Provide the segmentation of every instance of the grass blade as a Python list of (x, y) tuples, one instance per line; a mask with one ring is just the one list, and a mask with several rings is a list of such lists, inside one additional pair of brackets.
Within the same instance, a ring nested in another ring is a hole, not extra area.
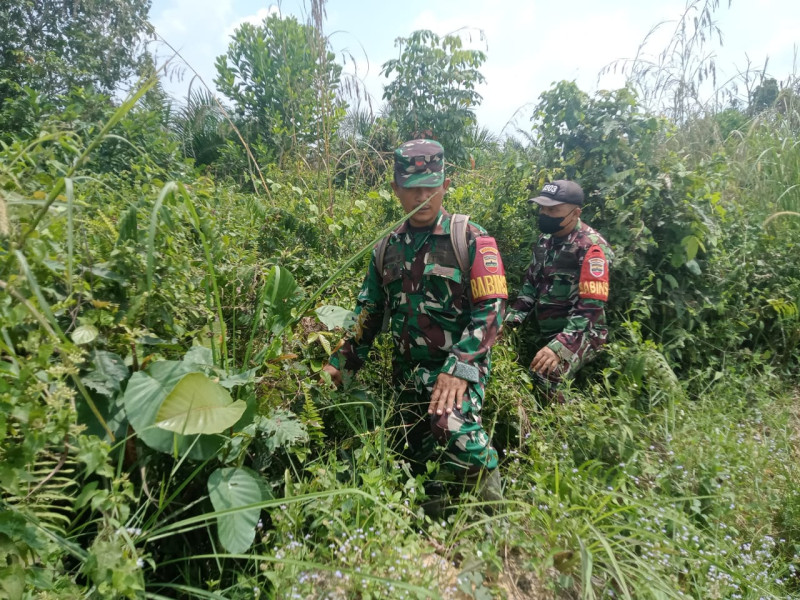
[(147, 254), (146, 281), (145, 290), (148, 294), (152, 290), (154, 267), (154, 258), (155, 238), (158, 221), (158, 217), (161, 207), (167, 196), (174, 193), (178, 185), (174, 182), (167, 182), (163, 187), (154, 205), (151, 216), (148, 233), (147, 248)]
[(71, 296), (74, 271), (73, 269), (74, 251), (74, 220), (73, 216), (74, 206), (74, 187), (72, 178), (65, 178), (65, 191), (67, 198), (67, 218), (68, 222), (67, 231), (67, 271), (66, 275), (67, 293)]

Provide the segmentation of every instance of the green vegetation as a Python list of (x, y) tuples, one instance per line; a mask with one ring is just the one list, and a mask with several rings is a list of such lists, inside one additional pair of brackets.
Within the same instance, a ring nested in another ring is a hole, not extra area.
[[(634, 79), (628, 88), (589, 94), (564, 81), (542, 94), (522, 139), (495, 140), (476, 127), (472, 113), (482, 54), (465, 54), (454, 39), (417, 31), (405, 40), (401, 58), (383, 67), (407, 87), (387, 86), (388, 113), (377, 119), (353, 106), (345, 116), (339, 72), (321, 30), (322, 3), (314, 3), (313, 24), (269, 17), (261, 26), (242, 26), (218, 63), (220, 87), (233, 109), (196, 90), (185, 107), (171, 108), (145, 55), (107, 53), (144, 32), (147, 2), (30, 3), (32, 13), (0, 8), (0, 38), (11, 41), (0, 74), (0, 597), (17, 598), (786, 598), (800, 595), (800, 390), (797, 381), (800, 352), (800, 185), (800, 84), (765, 79), (744, 102), (702, 112), (674, 79)], [(388, 340), (381, 340), (358, 382), (338, 392), (319, 380), (321, 367), (344, 332), (372, 244), (404, 217), (389, 189), (390, 151), (418, 123), (457, 147), (447, 208), (468, 213), (497, 237), (515, 290), (536, 234), (526, 198), (548, 178), (578, 177), (587, 193), (586, 219), (610, 240), (617, 258), (612, 270), (611, 345), (569, 392), (573, 404), (540, 407), (525, 368), (533, 353), (527, 328), (496, 346), (484, 421), (502, 452), (506, 501), (493, 512), (467, 494), (435, 521), (425, 516), (423, 478), (414, 478), (385, 444), (393, 403)], [(416, 105), (406, 70), (424, 58), (446, 71), (429, 70), (433, 106)], [(55, 19), (64, 29), (56, 47), (31, 47), (31, 15)], [(143, 77), (123, 101), (118, 87), (135, 66)], [(100, 13), (124, 29), (112, 34), (97, 21)], [(79, 35), (69, 32), (73, 22), (98, 24)], [(53, 78), (41, 78), (41, 61), (54, 61)], [(308, 45), (312, 54), (274, 49), (285, 48)]]

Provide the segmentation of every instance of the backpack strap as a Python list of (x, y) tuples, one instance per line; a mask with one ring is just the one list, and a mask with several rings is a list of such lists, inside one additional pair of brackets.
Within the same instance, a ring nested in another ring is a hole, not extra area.
[(376, 247), (376, 264), (379, 275), (383, 273), (384, 258), (387, 246), (392, 234), (389, 233), (379, 241)]
[(451, 219), (450, 226), (450, 232), (451, 242), (453, 246), (460, 269), (465, 274), (469, 273), (470, 269), (469, 250), (468, 245), (469, 243), (467, 235), (470, 215), (460, 214), (454, 214)]

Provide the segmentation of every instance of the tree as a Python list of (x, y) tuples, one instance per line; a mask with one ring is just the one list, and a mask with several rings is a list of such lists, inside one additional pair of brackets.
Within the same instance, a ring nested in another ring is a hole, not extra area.
[(172, 127), (180, 142), (184, 155), (193, 158), (197, 166), (210, 165), (216, 162), (232, 133), (232, 129), (222, 109), (217, 103), (212, 93), (205, 90), (191, 90), (186, 105), (180, 108), (172, 121)]
[(754, 89), (750, 96), (750, 102), (748, 108), (748, 113), (752, 116), (760, 113), (771, 108), (775, 105), (777, 99), (780, 91), (777, 80), (773, 78), (764, 78), (760, 84)]
[(412, 33), (410, 37), (397, 39), (395, 44), (402, 48), (400, 57), (384, 63), (381, 73), (388, 78), (395, 73), (395, 79), (385, 86), (383, 98), (388, 101), (390, 113), (397, 122), (401, 136), (407, 139), (427, 130), (444, 145), (449, 156), (456, 162), (466, 163), (470, 156), (464, 145), (464, 138), (467, 132), (476, 122), (474, 108), (480, 104), (482, 97), (475, 90), (475, 86), (486, 81), (478, 70), (487, 56), (481, 51), (464, 49), (461, 37), (451, 35), (441, 38), (429, 30), (420, 30)]
[(136, 72), (141, 54), (143, 37), (152, 30), (147, 20), (151, 0), (18, 0), (0, 4), (0, 38), (3, 42), (0, 52), (0, 103), (23, 94), (23, 88), (31, 88), (48, 99), (63, 95), (74, 87), (91, 87), (96, 91), (109, 94)]
[[(328, 49), (327, 42), (321, 42), (320, 32), (314, 26), (301, 24), (294, 18), (281, 18), (272, 14), (259, 25), (245, 23), (235, 31), (227, 53), (216, 58), (217, 77), (215, 81), (218, 90), (232, 102), (237, 116), (243, 121), (245, 134), (249, 141), (263, 143), (272, 154), (273, 159), (300, 145), (309, 145), (318, 141), (326, 118), (340, 119), (341, 106), (336, 97), (340, 79), (341, 67), (334, 62), (335, 56)], [(313, 50), (322, 47), (323, 57)]]

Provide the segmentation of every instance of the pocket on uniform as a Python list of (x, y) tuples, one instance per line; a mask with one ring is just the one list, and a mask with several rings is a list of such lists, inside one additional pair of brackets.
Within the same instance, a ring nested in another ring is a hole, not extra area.
[(462, 284), (462, 273), (460, 269), (455, 267), (449, 267), (437, 264), (426, 264), (424, 271), (424, 276), (429, 277), (442, 277), (458, 284)]
[(453, 318), (453, 311), (455, 307), (461, 306), (461, 298), (464, 293), (464, 286), (462, 282), (462, 272), (459, 268), (432, 264), (425, 265), (423, 276), (424, 304), (423, 311), (433, 314), (441, 313), (443, 317), (449, 319)]
[(552, 302), (557, 303), (571, 304), (572, 296), (577, 294), (578, 284), (578, 278), (577, 273), (571, 272), (557, 272), (552, 274), (552, 286), (547, 294)]

